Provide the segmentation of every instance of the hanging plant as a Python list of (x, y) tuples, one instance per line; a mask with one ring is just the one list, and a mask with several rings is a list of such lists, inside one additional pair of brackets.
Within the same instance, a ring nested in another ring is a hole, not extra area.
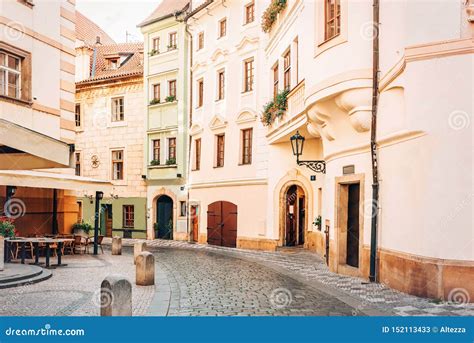
[(261, 25), (262, 29), (265, 33), (268, 33), (271, 29), (278, 16), (279, 13), (285, 8), (287, 4), (287, 0), (272, 0), (272, 1), (269, 6), (265, 11), (262, 16), (262, 21)]
[(0, 236), (7, 238), (15, 238), (16, 234), (16, 232), (15, 227), (13, 223), (13, 219), (3, 216), (1, 217), (0, 218)]
[(264, 126), (270, 126), (274, 121), (276, 117), (281, 118), (285, 113), (287, 109), (287, 99), (289, 92), (288, 90), (282, 90), (274, 97), (276, 98), (271, 100), (265, 104), (262, 113), (261, 117), (261, 121)]

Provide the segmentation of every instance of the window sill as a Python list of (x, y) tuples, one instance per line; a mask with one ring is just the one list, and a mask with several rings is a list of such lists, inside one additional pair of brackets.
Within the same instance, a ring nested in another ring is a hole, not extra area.
[(253, 88), (252, 90), (247, 91), (243, 91), (242, 90), (241, 95), (244, 96), (252, 95), (254, 92)]
[(109, 128), (124, 127), (128, 125), (127, 122), (123, 121), (119, 121), (117, 122), (110, 122), (107, 126), (107, 128)]
[(161, 169), (176, 168), (178, 167), (177, 164), (172, 164), (174, 165), (148, 165), (148, 169)]
[(336, 46), (347, 42), (347, 36), (342, 33), (341, 33), (336, 36), (335, 36), (323, 41), (317, 45), (316, 49), (315, 56), (316, 57), (328, 50)]
[(253, 164), (251, 163), (239, 163), (238, 166), (250, 166)]
[(27, 107), (31, 107), (33, 104), (33, 102), (24, 100), (22, 99), (12, 97), (5, 95), (0, 95), (0, 100), (4, 100), (13, 103), (23, 106)]
[(177, 100), (170, 102), (161, 102), (156, 104), (150, 105), (148, 105), (149, 108), (162, 107), (169, 105), (175, 104), (179, 101)]
[(221, 103), (226, 99), (224, 98), (220, 99), (216, 99), (215, 101), (216, 105), (217, 103)]
[(219, 169), (217, 168), (222, 168), (225, 166), (215, 166), (212, 168)]

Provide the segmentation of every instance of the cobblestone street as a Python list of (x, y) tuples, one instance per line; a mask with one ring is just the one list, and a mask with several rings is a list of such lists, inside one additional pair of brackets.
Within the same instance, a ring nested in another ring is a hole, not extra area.
[[(300, 250), (273, 253), (232, 249), (170, 241), (155, 240), (147, 243), (156, 260), (156, 285), (147, 287), (133, 286), (133, 315), (145, 315), (196, 316), (218, 316), (319, 315), (323, 316), (380, 315), (474, 315), (474, 306), (451, 304), (413, 297), (393, 290), (381, 284), (369, 284), (360, 279), (342, 276), (329, 272), (321, 259), (315, 254)], [(136, 240), (125, 239), (123, 256), (111, 256), (107, 247), (105, 253), (96, 257), (89, 255), (66, 256), (64, 260), (69, 266), (53, 270), (53, 277), (37, 284), (2, 290), (3, 295), (0, 299), (0, 315), (68, 316), (99, 315), (99, 289), (101, 281), (109, 274), (123, 274), (134, 286), (135, 276), (131, 247)]]

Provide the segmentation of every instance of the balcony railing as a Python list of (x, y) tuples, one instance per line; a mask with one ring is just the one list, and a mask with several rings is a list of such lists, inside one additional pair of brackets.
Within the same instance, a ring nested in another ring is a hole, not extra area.
[(297, 116), (304, 111), (305, 82), (303, 80), (297, 85), (288, 93), (287, 100), (288, 103), (286, 112), (282, 116), (276, 117), (272, 124), (268, 126), (269, 132), (277, 129), (285, 123), (289, 121), (293, 118)]

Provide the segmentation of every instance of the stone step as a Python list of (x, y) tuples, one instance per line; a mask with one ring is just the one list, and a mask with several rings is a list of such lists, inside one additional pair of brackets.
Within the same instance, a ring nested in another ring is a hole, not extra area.
[(5, 265), (5, 269), (0, 272), (0, 289), (22, 286), (23, 285), (36, 283), (47, 279), (51, 277), (52, 275), (51, 271), (42, 268), (38, 266), (31, 265), (15, 264), (9, 263)]

